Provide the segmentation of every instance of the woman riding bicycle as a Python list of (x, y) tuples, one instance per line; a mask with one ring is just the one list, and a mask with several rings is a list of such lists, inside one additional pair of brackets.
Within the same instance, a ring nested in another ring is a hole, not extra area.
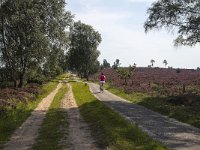
[(106, 80), (106, 78), (104, 74), (102, 72), (99, 78), (100, 82), (100, 91), (103, 92), (104, 91), (103, 86)]

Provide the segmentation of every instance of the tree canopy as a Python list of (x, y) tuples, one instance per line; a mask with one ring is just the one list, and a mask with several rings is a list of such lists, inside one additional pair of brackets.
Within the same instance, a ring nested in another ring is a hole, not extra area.
[(117, 69), (121, 64), (120, 65), (120, 60), (118, 59), (116, 59), (112, 67), (113, 69)]
[(109, 62), (105, 59), (103, 59), (103, 64), (101, 65), (101, 69), (108, 68), (110, 68), (111, 67)]
[(195, 45), (200, 42), (200, 1), (198, 0), (157, 0), (157, 1), (153, 3), (151, 7), (147, 10), (148, 17), (144, 25), (145, 31), (148, 32), (149, 30), (156, 29), (166, 28), (169, 30), (173, 31), (177, 31), (178, 36), (174, 41), (176, 46), (177, 45), (187, 45), (191, 46)]
[(68, 58), (69, 64), (71, 69), (75, 69), (80, 74), (88, 78), (88, 75), (96, 68), (100, 65), (97, 59), (100, 53), (97, 49), (97, 48), (101, 41), (101, 36), (98, 32), (94, 30), (92, 26), (88, 25), (85, 24), (80, 21), (76, 22), (75, 22), (73, 26), (70, 29), (70, 47), (68, 53)]
[(87, 78), (89, 74), (97, 72), (100, 67), (100, 63), (97, 59), (100, 53), (97, 48), (101, 41), (101, 35), (90, 26), (80, 22), (73, 22), (73, 16), (70, 12), (66, 10), (66, 5), (65, 0), (44, 0), (46, 1), (38, 0), (0, 0), (0, 84), (5, 81), (13, 82), (14, 87), (21, 87), (28, 82), (36, 82), (45, 81), (43, 80), (53, 78), (69, 68), (74, 69)]
[[(5, 1), (1, 1), (0, 14), (0, 55), (1, 57), (0, 62), (10, 79), (14, 81), (14, 85), (17, 86), (17, 80), (19, 80), (18, 86), (22, 88), (24, 81), (34, 76), (32, 73), (38, 73), (45, 70), (51, 71), (46, 68), (57, 68), (58, 68), (61, 60), (60, 58), (66, 48), (68, 41), (66, 30), (69, 26), (72, 20), (72, 16), (69, 11), (65, 11), (65, 0), (47, 0), (43, 1), (39, 0), (9, 0)], [(54, 59), (51, 58), (52, 54)], [(54, 65), (53, 67), (50, 66)]]

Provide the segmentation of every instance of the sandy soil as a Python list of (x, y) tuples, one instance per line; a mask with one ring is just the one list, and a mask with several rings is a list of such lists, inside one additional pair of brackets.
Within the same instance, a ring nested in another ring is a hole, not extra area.
[(67, 148), (65, 149), (74, 150), (95, 150), (99, 149), (95, 144), (95, 140), (92, 138), (89, 127), (88, 126), (80, 115), (77, 104), (76, 103), (72, 92), (72, 88), (70, 84), (68, 84), (69, 90), (64, 99), (61, 105), (63, 109), (67, 112), (68, 116), (67, 118), (68, 120), (69, 125), (68, 132), (67, 131), (63, 131), (67, 133), (66, 137), (62, 140), (62, 143), (66, 143), (65, 144)]
[(31, 115), (14, 133), (11, 137), (9, 142), (6, 143), (5, 146), (4, 150), (30, 150), (32, 147), (38, 134), (38, 130), (42, 124), (43, 120), (44, 119), (50, 105), (53, 100), (54, 97), (62, 85), (59, 83), (56, 89), (52, 92), (45, 98), (40, 102), (37, 108), (33, 111)]
[[(63, 149), (72, 150), (98, 150), (100, 149), (96, 146), (95, 141), (92, 137), (88, 126), (80, 115), (77, 104), (76, 104), (72, 91), (71, 85), (69, 83), (68, 86), (69, 90), (66, 94), (64, 98), (61, 103), (61, 107), (66, 114), (66, 118), (69, 124), (69, 128), (62, 129), (65, 134), (65, 138), (61, 139), (60, 144)], [(30, 150), (34, 144), (36, 139), (38, 135), (38, 130), (41, 126), (50, 105), (53, 100), (54, 97), (62, 85), (61, 86), (61, 82), (54, 91), (41, 101), (37, 108), (33, 111), (31, 115), (14, 133), (11, 137), (9, 142), (6, 143), (5, 146), (4, 150)]]

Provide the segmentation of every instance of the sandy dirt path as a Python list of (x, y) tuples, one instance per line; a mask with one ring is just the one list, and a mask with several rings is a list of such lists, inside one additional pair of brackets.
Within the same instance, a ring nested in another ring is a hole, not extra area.
[(54, 97), (63, 84), (59, 83), (56, 89), (52, 92), (45, 98), (41, 101), (37, 107), (28, 118), (14, 133), (11, 137), (9, 142), (6, 143), (5, 146), (4, 150), (30, 150), (32, 147), (38, 134), (38, 130), (40, 127), (51, 103), (52, 102)]
[(69, 126), (67, 135), (66, 136), (61, 142), (66, 144), (64, 145), (68, 145), (66, 149), (71, 150), (95, 150), (99, 149), (95, 144), (95, 140), (92, 138), (89, 127), (80, 115), (77, 104), (76, 103), (72, 92), (72, 88), (70, 84), (68, 84), (69, 91), (68, 92), (62, 102), (61, 107), (66, 111), (68, 115), (67, 119), (68, 119)]

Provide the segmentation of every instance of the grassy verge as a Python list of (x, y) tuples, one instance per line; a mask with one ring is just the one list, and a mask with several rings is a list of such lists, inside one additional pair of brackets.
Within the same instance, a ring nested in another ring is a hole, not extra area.
[(92, 134), (96, 139), (99, 146), (99, 147), (106, 148), (113, 150), (138, 149), (147, 150), (161, 150), (165, 149), (164, 147), (155, 141), (151, 139), (148, 135), (139, 129), (138, 127), (131, 124), (126, 120), (118, 114), (114, 112), (109, 108), (95, 98), (89, 91), (89, 90), (88, 86), (82, 83), (72, 83), (73, 90), (75, 98), (80, 109), (81, 114), (89, 125), (91, 126)]
[(152, 110), (160, 113), (169, 117), (174, 118), (180, 121), (194, 126), (198, 128), (200, 128), (200, 102), (198, 101), (190, 105), (185, 104), (181, 104), (177, 103), (181, 101), (182, 100), (177, 98), (179, 97), (157, 97), (159, 96), (153, 97), (148, 95), (144, 93), (133, 93), (127, 94), (123, 91), (113, 87), (109, 87), (107, 84), (107, 90), (108, 90), (114, 94), (119, 96), (132, 102), (146, 107)]
[(39, 135), (33, 148), (33, 149), (38, 150), (52, 150), (61, 149), (59, 142), (64, 135), (64, 133), (62, 130), (62, 128), (67, 128), (68, 126), (67, 120), (65, 118), (66, 113), (60, 108), (61, 101), (67, 91), (67, 87), (65, 84), (58, 92), (54, 98), (54, 99), (45, 118), (41, 128), (40, 127)]
[(7, 112), (6, 115), (2, 116), (0, 116), (0, 148), (2, 148), (6, 141), (8, 141), (10, 136), (30, 115), (33, 110), (37, 107), (38, 103), (52, 91), (56, 88), (57, 84), (58, 83), (53, 82), (49, 82), (48, 84), (43, 85), (43, 88), (42, 86), (43, 93), (37, 97), (37, 100), (28, 102), (27, 104), (21, 104), (23, 103), (18, 104), (17, 109), (7, 108)]

